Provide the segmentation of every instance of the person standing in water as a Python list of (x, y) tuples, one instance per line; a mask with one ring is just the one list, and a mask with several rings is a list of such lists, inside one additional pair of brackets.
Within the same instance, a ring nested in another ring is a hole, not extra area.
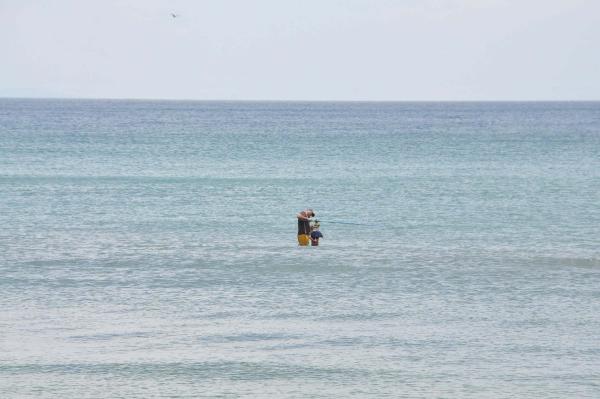
[(300, 212), (297, 214), (298, 224), (298, 244), (301, 246), (306, 246), (309, 244), (310, 240), (311, 227), (310, 224), (310, 218), (316, 216), (315, 212), (310, 208)]

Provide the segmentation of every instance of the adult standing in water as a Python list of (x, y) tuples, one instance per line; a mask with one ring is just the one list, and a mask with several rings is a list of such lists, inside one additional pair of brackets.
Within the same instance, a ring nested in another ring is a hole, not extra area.
[(310, 224), (310, 218), (316, 216), (315, 212), (310, 208), (300, 212), (297, 214), (298, 224), (298, 244), (301, 246), (307, 246), (310, 241), (310, 235), (311, 231)]

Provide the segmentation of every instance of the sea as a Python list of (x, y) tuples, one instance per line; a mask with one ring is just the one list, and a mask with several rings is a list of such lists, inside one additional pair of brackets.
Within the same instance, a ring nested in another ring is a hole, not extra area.
[[(0, 398), (600, 398), (600, 102), (238, 102), (41, 99), (0, 99)], [(298, 247), (296, 213), (312, 207), (324, 236), (318, 247)]]

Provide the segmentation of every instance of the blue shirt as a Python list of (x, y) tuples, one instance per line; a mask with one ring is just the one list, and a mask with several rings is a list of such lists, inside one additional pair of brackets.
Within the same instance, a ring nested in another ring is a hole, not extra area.
[(317, 230), (318, 231), (312, 231), (310, 235), (312, 239), (324, 238), (321, 232)]

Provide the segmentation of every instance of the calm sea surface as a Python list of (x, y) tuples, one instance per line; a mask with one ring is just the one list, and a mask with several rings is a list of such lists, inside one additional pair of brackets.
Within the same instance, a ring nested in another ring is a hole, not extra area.
[[(264, 397), (285, 398), (366, 397), (447, 398), (600, 398), (600, 103), (337, 103), (26, 100), (0, 99), (0, 398), (133, 398)], [(306, 207), (315, 208), (325, 238), (319, 248), (297, 247), (295, 214)]]

